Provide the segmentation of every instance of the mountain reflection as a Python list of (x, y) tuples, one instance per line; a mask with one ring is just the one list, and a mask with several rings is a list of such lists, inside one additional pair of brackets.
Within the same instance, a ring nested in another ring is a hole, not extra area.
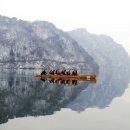
[(60, 110), (62, 107), (66, 107), (69, 103), (75, 99), (79, 93), (87, 87), (89, 83), (83, 84), (78, 83), (80, 84), (69, 85), (66, 81), (66, 85), (62, 84), (50, 83), (50, 81), (44, 80), (44, 82), (40, 80), (35, 78), (32, 75), (34, 74), (30, 74), (24, 71), (19, 72), (15, 70), (11, 71), (7, 70), (8, 71), (3, 70), (1, 73), (0, 78), (1, 82), (0, 83), (0, 124), (7, 122), (9, 118), (10, 119), (17, 117), (33, 116), (44, 115), (48, 115), (53, 114), (55, 110), (56, 111)]
[(90, 84), (86, 91), (81, 92), (81, 94), (73, 101), (71, 103), (66, 106), (69, 108), (70, 108), (75, 111), (83, 111), (87, 108), (92, 108), (97, 107), (102, 109), (103, 108), (109, 106), (109, 105), (114, 98), (117, 97), (121, 96), (125, 91), (126, 87), (127, 88), (130, 81), (130, 70), (129, 66), (124, 67), (117, 65), (119, 66), (113, 66), (109, 64), (108, 65), (104, 67), (102, 66), (100, 70), (100, 72), (97, 78), (97, 83), (95, 84)]
[(129, 79), (129, 75), (123, 75), (124, 72), (127, 71), (127, 68), (123, 70), (123, 71), (119, 73), (119, 69), (115, 68), (111, 70), (109, 66), (108, 65), (109, 71), (105, 71), (106, 69), (107, 68), (101, 70), (98, 77), (97, 78), (97, 82), (96, 84), (92, 84), (88, 82), (78, 82), (74, 86), (71, 82), (69, 85), (68, 81), (61, 81), (58, 83), (52, 82), (54, 81), (49, 81), (45, 79), (44, 80), (40, 80), (34, 77), (33, 78), (33, 74), (32, 70), (28, 71), (22, 70), (23, 71), (13, 70), (12, 71), (6, 70), (2, 70), (0, 74), (0, 124), (7, 122), (9, 118), (10, 119), (17, 117), (48, 115), (52, 114), (56, 111), (59, 111), (61, 108), (66, 107), (76, 111), (84, 111), (86, 108), (95, 107), (103, 108), (108, 106), (114, 98), (122, 95), (127, 87), (128, 87)]

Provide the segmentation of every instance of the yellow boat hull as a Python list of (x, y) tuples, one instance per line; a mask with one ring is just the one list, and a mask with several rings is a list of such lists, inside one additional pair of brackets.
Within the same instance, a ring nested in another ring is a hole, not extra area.
[(50, 79), (54, 79), (67, 80), (74, 80), (83, 81), (87, 81), (91, 82), (96, 83), (96, 75), (94, 74), (85, 74), (71, 75), (54, 75), (50, 74), (44, 75), (36, 74), (35, 77), (41, 78), (45, 79), (44, 78)]

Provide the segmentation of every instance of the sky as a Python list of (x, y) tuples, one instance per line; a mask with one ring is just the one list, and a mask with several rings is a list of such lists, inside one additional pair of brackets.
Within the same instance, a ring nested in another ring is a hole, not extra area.
[(130, 4), (130, 0), (0, 0), (0, 15), (2, 15), (12, 17), (16, 17), (20, 19), (31, 21), (38, 20), (48, 21), (53, 23), (59, 28), (65, 31), (74, 30), (72, 29), (81, 28), (86, 28), (88, 32), (92, 33), (101, 34), (105, 34), (112, 37), (116, 42), (121, 44), (125, 47), (128, 52), (130, 52)]

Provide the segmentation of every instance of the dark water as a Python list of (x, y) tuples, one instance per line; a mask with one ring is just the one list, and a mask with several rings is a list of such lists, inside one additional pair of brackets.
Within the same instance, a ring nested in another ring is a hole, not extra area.
[(100, 74), (97, 78), (97, 84), (79, 82), (75, 85), (67, 84), (54, 84), (47, 81), (44, 82), (38, 79), (33, 76), (35, 73), (39, 73), (38, 70), (1, 70), (0, 73), (0, 130), (62, 130), (115, 130), (130, 130), (130, 93), (129, 80), (124, 77), (123, 81), (121, 76), (115, 77), (113, 73), (113, 77), (101, 77), (104, 75)]

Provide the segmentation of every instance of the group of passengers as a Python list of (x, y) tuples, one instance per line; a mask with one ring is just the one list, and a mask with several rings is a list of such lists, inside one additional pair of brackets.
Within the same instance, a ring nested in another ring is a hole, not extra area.
[[(72, 70), (68, 70), (64, 69), (65, 70), (60, 71), (60, 69), (55, 69), (57, 70), (50, 70), (49, 74), (56, 75), (77, 75), (77, 70), (76, 69)], [(46, 75), (47, 73), (44, 69), (41, 73), (41, 75)]]
[(67, 70), (65, 69), (61, 71), (58, 69), (56, 70), (52, 70), (48, 73), (51, 74), (56, 75), (54, 74), (59, 75), (77, 75), (77, 70), (76, 69), (71, 71), (72, 70)]

